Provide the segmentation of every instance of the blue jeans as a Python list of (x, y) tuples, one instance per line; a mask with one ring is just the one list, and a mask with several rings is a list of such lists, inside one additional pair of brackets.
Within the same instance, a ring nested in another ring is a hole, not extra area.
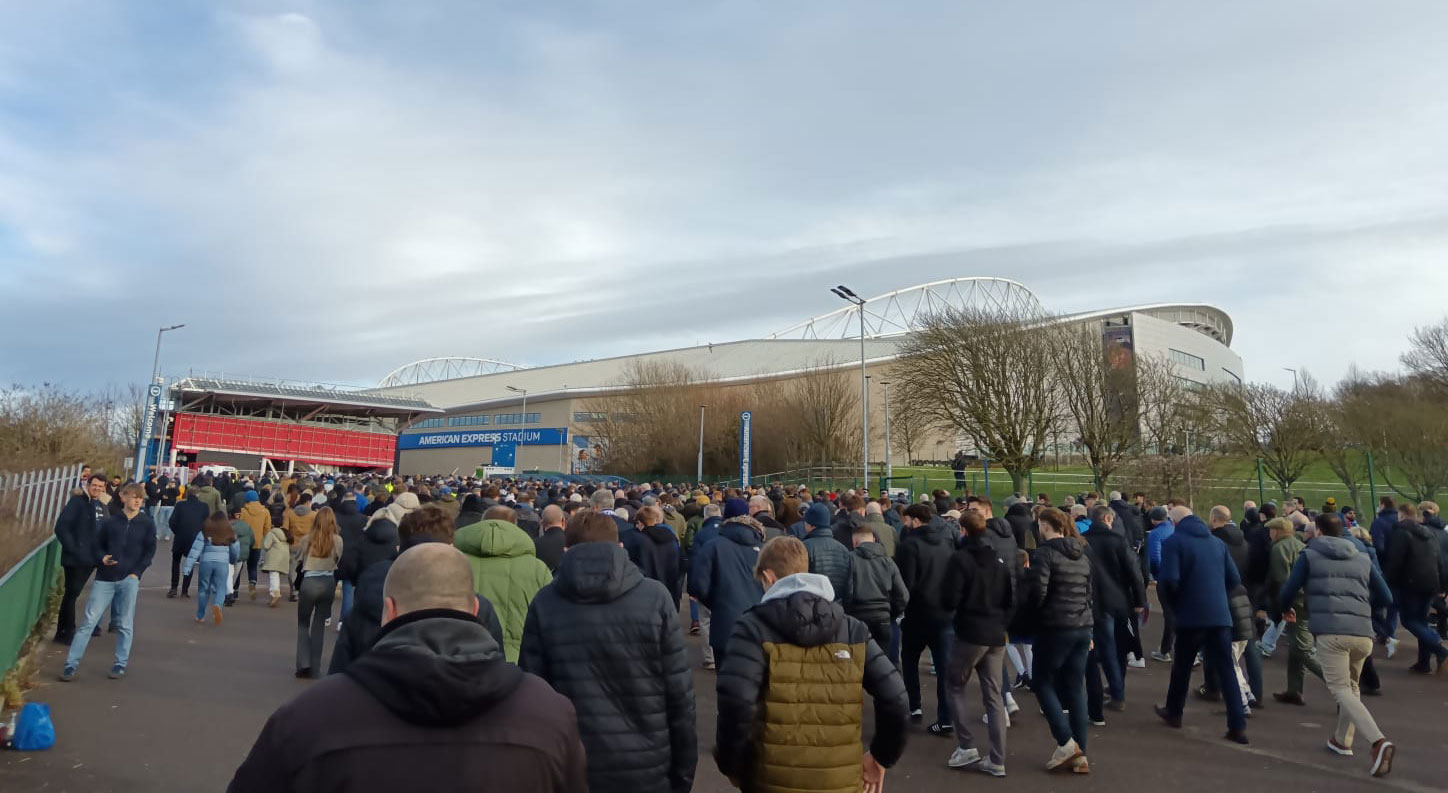
[[(1086, 663), (1093, 634), (1092, 628), (1073, 629), (1042, 629), (1035, 638), (1032, 686), (1057, 745), (1063, 745), (1074, 738), (1080, 750), (1085, 751), (1089, 724), (1085, 677)], [(1063, 708), (1070, 711), (1069, 717), (1063, 712)]]
[(946, 688), (946, 669), (951, 648), (954, 642), (954, 630), (950, 621), (935, 622), (917, 618), (906, 617), (901, 627), (902, 635), (902, 650), (901, 667), (911, 710), (922, 709), (919, 673), (919, 660), (924, 648), (929, 647), (936, 670), (937, 706), (937, 723), (944, 725), (952, 724)]
[(152, 518), (157, 528), (157, 539), (169, 538), (173, 536), (169, 526), (169, 520), (171, 515), (174, 510), (174, 506), (165, 506), (159, 505), (153, 508)]
[(1448, 649), (1444, 648), (1441, 638), (1429, 623), (1429, 610), (1432, 596), (1411, 593), (1400, 590), (1396, 593), (1398, 597), (1398, 611), (1401, 618), (1402, 626), (1416, 638), (1418, 643), (1418, 657), (1417, 664), (1420, 669), (1428, 667), (1430, 657), (1436, 656), (1440, 659), (1448, 659)]
[(343, 619), (350, 613), (353, 603), (355, 588), (354, 582), (349, 581), (341, 581), (342, 598), (341, 609), (339, 619)]
[(1125, 701), (1125, 682), (1115, 640), (1115, 619), (1108, 615), (1102, 619), (1097, 620), (1093, 628), (1094, 648), (1088, 653), (1085, 677), (1089, 716), (1101, 721), (1102, 713), (1102, 673), (1105, 673), (1107, 691), (1113, 700)]
[(133, 640), (133, 628), (136, 600), (139, 587), (138, 579), (129, 577), (118, 582), (96, 581), (91, 585), (91, 590), (85, 606), (84, 618), (70, 646), (65, 664), (66, 668), (76, 668), (84, 655), (93, 631), (107, 610), (112, 610), (113, 620), (118, 619), (117, 628), (118, 635), (115, 653), (115, 665), (123, 668), (127, 665)]
[(198, 566), (199, 570), (197, 581), (197, 619), (204, 619), (208, 605), (212, 603), (219, 604), (226, 598), (227, 580), (230, 573), (230, 565), (224, 562), (206, 561), (201, 561)]

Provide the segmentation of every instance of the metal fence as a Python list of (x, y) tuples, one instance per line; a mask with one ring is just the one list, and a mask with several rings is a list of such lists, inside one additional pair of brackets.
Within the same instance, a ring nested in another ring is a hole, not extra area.
[[(0, 676), (7, 672), (15, 663), (28, 637), (45, 614), (48, 601), (60, 573), (60, 546), (54, 536), (47, 536), (22, 556), (15, 565), (5, 569), (4, 554), (0, 552)], [(64, 506), (72, 488), (78, 484), (82, 466), (74, 465), (38, 471), (0, 475), (0, 546), (27, 541), (51, 526)]]
[(71, 489), (81, 485), (79, 480), (83, 465), (74, 465), (21, 473), (0, 474), (0, 504), (9, 515), (9, 519), (17, 524), (22, 530), (52, 523), (59, 514), (68, 499)]

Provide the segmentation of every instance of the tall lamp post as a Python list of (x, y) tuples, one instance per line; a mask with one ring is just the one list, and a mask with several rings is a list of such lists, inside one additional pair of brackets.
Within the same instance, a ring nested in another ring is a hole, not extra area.
[(830, 290), (833, 294), (855, 305), (859, 316), (861, 356), (862, 422), (863, 449), (862, 458), (862, 487), (868, 492), (869, 468), (869, 450), (868, 383), (866, 368), (864, 306), (866, 301), (844, 285), (838, 285)]
[(888, 481), (892, 476), (891, 429), (889, 393), (890, 380), (880, 382), (884, 389), (884, 422), (885, 464), (885, 476)]
[(703, 450), (704, 438), (705, 412), (709, 405), (704, 404), (699, 406), (700, 410), (699, 433), (698, 455), (696, 473), (696, 484), (702, 485)]
[(1295, 368), (1287, 367), (1282, 367), (1284, 371), (1288, 371), (1292, 373), (1294, 385), (1293, 390), (1294, 394), (1299, 390), (1299, 381), (1298, 372)]
[[(520, 425), (522, 425), (522, 430), (520, 430), (520, 438), (519, 445), (522, 445), (522, 440), (525, 436), (527, 420), (527, 389), (515, 387), (516, 386), (508, 385), (504, 387), (511, 392), (522, 394), (522, 400)], [(515, 456), (514, 466), (517, 471), (518, 465)]]
[(146, 474), (144, 469), (147, 449), (151, 439), (158, 395), (153, 394), (159, 374), (159, 358), (164, 333), (183, 328), (185, 323), (158, 328), (157, 338), (153, 360), (153, 369), (147, 384), (146, 397), (147, 401), (135, 459), (135, 481), (144, 483)]

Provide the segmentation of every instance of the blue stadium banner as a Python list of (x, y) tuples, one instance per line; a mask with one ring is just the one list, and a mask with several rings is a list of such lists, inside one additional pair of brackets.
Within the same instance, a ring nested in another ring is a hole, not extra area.
[(528, 446), (559, 446), (567, 443), (567, 428), (541, 428), (539, 429), (470, 431), (403, 434), (399, 436), (397, 446), (399, 450), (480, 446), (489, 446), (506, 443)]
[(750, 485), (751, 471), (752, 439), (752, 411), (742, 411), (740, 417), (740, 471), (741, 487)]

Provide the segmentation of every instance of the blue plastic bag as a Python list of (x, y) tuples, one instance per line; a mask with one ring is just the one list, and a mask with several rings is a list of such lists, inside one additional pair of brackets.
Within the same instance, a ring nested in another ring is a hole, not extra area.
[(53, 747), (55, 742), (55, 731), (48, 705), (39, 703), (27, 703), (23, 707), (19, 716), (13, 741), (13, 746), (16, 750), (27, 751), (47, 750)]

